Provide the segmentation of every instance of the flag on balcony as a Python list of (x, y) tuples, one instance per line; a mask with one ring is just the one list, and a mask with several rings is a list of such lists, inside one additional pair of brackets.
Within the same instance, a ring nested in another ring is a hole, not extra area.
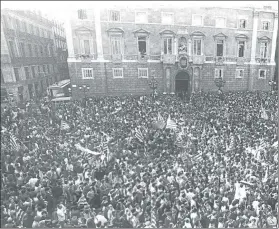
[(169, 115), (166, 126), (166, 129), (171, 129), (175, 130), (177, 127), (176, 123), (172, 120), (171, 121), (170, 115)]
[(18, 143), (17, 144), (17, 139), (11, 132), (10, 135), (10, 142), (9, 142), (11, 150), (14, 151), (19, 151), (20, 147)]

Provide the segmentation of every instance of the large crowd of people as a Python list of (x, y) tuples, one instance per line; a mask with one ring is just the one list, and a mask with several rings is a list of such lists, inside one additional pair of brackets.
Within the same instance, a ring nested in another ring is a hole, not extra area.
[[(28, 103), (24, 109), (9, 107), (3, 108), (1, 112), (1, 185), (1, 227), (42, 228), (47, 227), (126, 228), (278, 228), (278, 180), (277, 176), (278, 158), (277, 152), (278, 140), (277, 136), (278, 116), (277, 95), (269, 92), (227, 92), (221, 95), (213, 92), (201, 92), (192, 95), (189, 102), (174, 95), (158, 95), (155, 99), (149, 96), (128, 96), (118, 97), (90, 98), (85, 101), (71, 101), (67, 103), (54, 104), (50, 102)], [(176, 130), (165, 128), (157, 128), (156, 123), (159, 113), (166, 122), (169, 117), (177, 124)], [(136, 138), (136, 130), (142, 132), (143, 140)], [(79, 150), (78, 145), (90, 150)]]

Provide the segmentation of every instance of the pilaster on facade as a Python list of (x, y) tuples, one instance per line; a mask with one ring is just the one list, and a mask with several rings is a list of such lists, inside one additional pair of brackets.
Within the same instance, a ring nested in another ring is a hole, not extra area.
[(96, 38), (97, 54), (98, 54), (97, 59), (97, 60), (102, 61), (104, 60), (103, 52), (102, 37), (101, 27), (100, 14), (100, 10), (97, 8), (96, 7), (94, 11), (95, 19), (95, 24)]
[(251, 56), (251, 62), (250, 60), (251, 64), (257, 63), (256, 62), (255, 58), (256, 56), (257, 39), (258, 22), (259, 17), (259, 13), (258, 11), (254, 11), (253, 14), (254, 18), (253, 16), (253, 28), (252, 39)]
[(276, 46), (278, 30), (278, 13), (275, 13), (274, 16), (274, 23), (273, 30), (272, 41), (271, 56), (271, 63), (274, 64), (275, 64), (275, 58)]
[(73, 38), (72, 34), (72, 30), (70, 20), (70, 19), (69, 17), (67, 21), (66, 19), (65, 27), (65, 31), (67, 39), (66, 38), (67, 43), (68, 53), (68, 58), (70, 58), (70, 59), (75, 57), (74, 48)]

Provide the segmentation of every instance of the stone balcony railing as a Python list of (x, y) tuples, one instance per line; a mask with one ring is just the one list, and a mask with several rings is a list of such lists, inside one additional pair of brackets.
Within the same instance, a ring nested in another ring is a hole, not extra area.
[(265, 65), (271, 62), (271, 59), (270, 58), (266, 58), (256, 57), (255, 59), (256, 63), (260, 63), (261, 65)]
[(176, 59), (176, 55), (172, 54), (163, 54), (165, 55), (161, 55), (161, 62), (163, 62), (165, 64), (175, 64), (177, 57)]
[(205, 61), (205, 56), (203, 55), (199, 56), (192, 56), (192, 63), (195, 64), (200, 65), (204, 63)]
[(91, 60), (96, 60), (97, 58), (97, 54), (77, 54), (76, 57), (77, 60), (81, 60), (83, 62), (91, 62)]

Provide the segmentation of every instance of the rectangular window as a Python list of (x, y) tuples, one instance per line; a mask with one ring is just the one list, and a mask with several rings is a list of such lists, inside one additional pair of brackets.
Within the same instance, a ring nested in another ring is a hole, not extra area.
[(265, 30), (269, 30), (269, 25), (270, 23), (266, 21), (263, 21), (262, 24), (262, 29)]
[(48, 64), (47, 66), (47, 71), (49, 75), (50, 73), (50, 68)]
[(113, 78), (123, 78), (123, 68), (113, 68)]
[(23, 32), (27, 32), (27, 26), (26, 22), (22, 21), (22, 26)]
[(147, 13), (148, 12), (136, 12), (135, 21), (137, 23), (147, 23), (148, 22)]
[(46, 67), (47, 66), (43, 65), (43, 72), (46, 73)]
[(120, 22), (120, 11), (110, 11), (110, 21), (116, 22)]
[(29, 57), (33, 57), (32, 45), (30, 44), (28, 44)]
[(30, 33), (33, 34), (34, 34), (34, 27), (31, 23), (29, 26)]
[(259, 72), (259, 78), (261, 79), (265, 79), (266, 77), (266, 70), (262, 69), (260, 69)]
[(217, 17), (219, 18), (216, 18), (216, 27), (221, 28), (225, 28), (226, 26), (226, 19), (221, 17)]
[(20, 47), (20, 51), (21, 57), (26, 57), (25, 44), (21, 42), (20, 44), (19, 42)]
[(41, 73), (41, 69), (39, 65), (37, 67), (37, 71), (40, 77), (42, 76)]
[(83, 40), (84, 46), (84, 54), (88, 55), (91, 53), (90, 50), (91, 52), (90, 47), (90, 41), (88, 40)]
[(111, 37), (111, 41), (112, 55), (122, 54), (121, 49), (121, 37)]
[(162, 24), (167, 24), (171, 25), (174, 24), (174, 14), (172, 13), (164, 13), (166, 12), (162, 13)]
[(35, 66), (31, 66), (32, 76), (34, 79), (36, 77)]
[(236, 78), (243, 78), (244, 76), (244, 69), (236, 69)]
[(138, 78), (148, 78), (148, 68), (138, 68)]
[(78, 12), (78, 19), (82, 20), (87, 19), (87, 14), (86, 10), (82, 9), (79, 9)]
[(20, 21), (17, 19), (15, 20), (16, 24), (16, 28), (19, 32), (21, 30)]
[(44, 55), (43, 46), (40, 46), (40, 56), (43, 57)]
[(223, 56), (224, 45), (224, 41), (222, 40), (217, 40), (217, 56)]
[(146, 41), (146, 37), (138, 37), (138, 50), (141, 56), (142, 56), (146, 55), (147, 47)]
[(196, 39), (195, 41), (194, 39), (194, 43), (193, 54), (199, 56), (201, 55), (201, 40), (200, 39)]
[(49, 56), (49, 51), (48, 46), (45, 46), (45, 55), (48, 56)]
[(244, 57), (245, 45), (245, 41), (239, 41), (238, 44), (238, 57)]
[(10, 53), (12, 57), (16, 57), (16, 52), (15, 45), (14, 41), (9, 41)]
[(193, 15), (192, 18), (192, 25), (195, 26), (202, 26), (203, 24), (203, 17), (200, 15)]
[(219, 77), (223, 78), (223, 69), (218, 69), (220, 68), (216, 69), (215, 68), (215, 73), (214, 77), (217, 78), (221, 78)]
[(54, 55), (53, 46), (51, 46), (53, 45), (49, 46), (50, 56), (53, 57)]
[(39, 36), (40, 36), (40, 31), (38, 27), (36, 27), (36, 35)]
[(172, 54), (173, 50), (173, 46), (172, 48), (173, 43), (172, 38), (164, 38), (164, 54)]
[(268, 43), (266, 42), (261, 42), (260, 45), (260, 58), (267, 58)]
[(30, 79), (30, 76), (29, 67), (24, 67), (25, 75), (26, 79)]
[(35, 55), (35, 57), (39, 57), (38, 48), (38, 46), (36, 44), (34, 47)]
[(82, 78), (85, 79), (93, 79), (93, 68), (82, 68)]
[(239, 28), (244, 29), (246, 28), (246, 20), (244, 19), (240, 19), (239, 22)]
[(14, 68), (14, 73), (16, 80), (16, 82), (19, 82), (20, 80), (20, 68)]

